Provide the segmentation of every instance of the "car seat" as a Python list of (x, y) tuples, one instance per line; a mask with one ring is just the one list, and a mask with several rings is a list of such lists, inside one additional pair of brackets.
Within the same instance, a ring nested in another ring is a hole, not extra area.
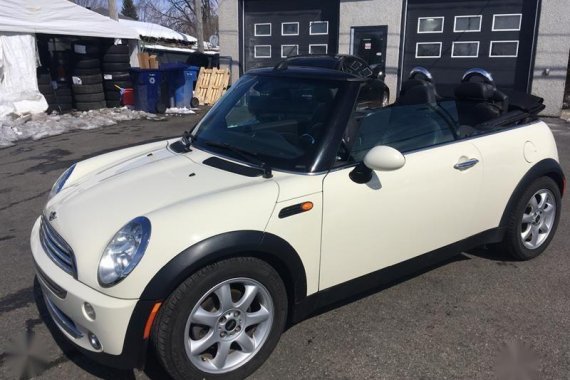
[(403, 82), (399, 95), (395, 103), (396, 106), (401, 105), (436, 104), (439, 97), (433, 83), (433, 78), (430, 72), (426, 69), (422, 67), (417, 67), (412, 69), (407, 80)]
[(508, 111), (509, 103), (508, 96), (496, 88), (495, 84), (490, 74), (484, 70), (480, 69), (472, 69), (464, 74), (461, 84), (455, 88), (455, 94), (459, 124), (462, 126), (468, 126), (474, 128), (493, 119)]

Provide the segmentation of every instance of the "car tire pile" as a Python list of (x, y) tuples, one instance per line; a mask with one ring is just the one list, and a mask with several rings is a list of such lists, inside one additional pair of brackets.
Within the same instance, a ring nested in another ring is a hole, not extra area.
[(39, 90), (47, 101), (48, 105), (47, 113), (51, 113), (54, 111), (61, 113), (72, 110), (72, 100), (71, 91), (68, 82), (55, 81), (56, 87), (54, 90), (54, 82), (51, 77), (50, 70), (44, 67), (39, 67), (37, 70), (37, 78)]
[(54, 63), (52, 66), (52, 73), (56, 73), (55, 78), (56, 83), (55, 94), (57, 106), (56, 110), (61, 113), (67, 112), (72, 110), (72, 104), (71, 79), (66, 75), (70, 70), (69, 64), (71, 55), (70, 51), (56, 51), (54, 54)]
[(102, 65), (104, 82), (103, 80), (104, 95), (107, 107), (121, 107), (121, 97), (120, 88), (131, 88), (132, 86), (131, 78), (129, 73), (130, 67), (130, 58), (128, 45), (112, 45), (107, 48), (103, 55), (103, 61)]
[(102, 82), (103, 82), (101, 69), (100, 50), (98, 45), (92, 43), (82, 42), (73, 43), (74, 60), (72, 93), (73, 93), (74, 108), (80, 111), (84, 111), (105, 108), (106, 105)]

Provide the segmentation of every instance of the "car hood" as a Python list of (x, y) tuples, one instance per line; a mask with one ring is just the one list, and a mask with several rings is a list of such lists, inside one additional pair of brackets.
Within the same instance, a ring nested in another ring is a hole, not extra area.
[[(135, 217), (146, 216), (151, 220), (154, 236), (156, 231), (165, 234), (160, 230), (165, 218), (178, 221), (181, 228), (193, 231), (193, 236), (200, 240), (199, 224), (216, 225), (219, 215), (214, 215), (215, 209), (234, 209), (251, 195), (255, 201), (248, 209), (248, 213), (254, 213), (258, 219), (250, 228), (264, 228), (271, 214), (278, 196), (278, 187), (274, 180), (258, 177), (248, 177), (215, 168), (202, 164), (203, 160), (211, 155), (198, 151), (182, 154), (171, 151), (165, 143), (139, 147), (133, 153), (132, 148), (123, 152), (113, 152), (111, 159), (101, 156), (98, 163), (97, 158), (78, 163), (63, 190), (49, 201), (44, 215), (57, 214), (50, 223), (73, 248), (76, 257), (80, 281), (82, 276), (81, 267), (85, 267), (92, 275), (96, 270), (101, 254), (110, 240), (119, 229)], [(212, 205), (210, 214), (204, 211), (204, 205)]]

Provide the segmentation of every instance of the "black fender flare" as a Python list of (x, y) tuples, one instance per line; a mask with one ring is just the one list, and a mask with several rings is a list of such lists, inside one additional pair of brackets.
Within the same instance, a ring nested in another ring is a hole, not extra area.
[(265, 261), (274, 267), (281, 276), (286, 286), (290, 302), (298, 302), (307, 296), (307, 283), (305, 270), (302, 262), (298, 254), (292, 246), (283, 239), (270, 233), (259, 231), (247, 230), (228, 232), (213, 236), (197, 243), (182, 251), (159, 270), (146, 286), (141, 295), (140, 300), (164, 300), (187, 278), (202, 267), (227, 258), (239, 256), (246, 256), (255, 257)]
[(499, 227), (507, 227), (507, 223), (509, 216), (524, 192), (533, 181), (540, 177), (547, 176), (553, 179), (559, 187), (562, 196), (564, 192), (566, 180), (560, 164), (553, 159), (549, 158), (550, 159), (544, 159), (532, 166), (519, 182), (512, 194), (503, 213)]

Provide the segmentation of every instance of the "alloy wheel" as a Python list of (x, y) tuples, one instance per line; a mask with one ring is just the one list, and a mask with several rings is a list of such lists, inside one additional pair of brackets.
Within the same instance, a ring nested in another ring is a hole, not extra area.
[(273, 301), (269, 292), (261, 283), (249, 278), (234, 278), (223, 282), (215, 286), (204, 295), (193, 308), (187, 320), (184, 334), (186, 354), (194, 365), (202, 371), (214, 374), (218, 374), (228, 372), (242, 366), (254, 357), (268, 338), (273, 323), (274, 315)]
[(540, 189), (529, 200), (523, 213), (521, 221), (521, 240), (525, 248), (533, 250), (539, 248), (547, 239), (553, 227), (556, 217), (556, 199), (551, 191), (546, 189)]

